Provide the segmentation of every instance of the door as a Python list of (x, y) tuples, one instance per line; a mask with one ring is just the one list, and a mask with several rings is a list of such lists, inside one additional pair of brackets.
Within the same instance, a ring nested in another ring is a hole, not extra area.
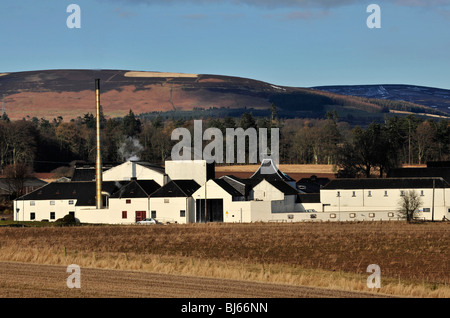
[(146, 218), (146, 211), (136, 211), (135, 214), (136, 218), (136, 222), (140, 221)]
[(223, 199), (207, 199), (206, 205), (206, 216), (205, 213), (205, 199), (196, 199), (196, 223), (211, 222), (223, 222)]

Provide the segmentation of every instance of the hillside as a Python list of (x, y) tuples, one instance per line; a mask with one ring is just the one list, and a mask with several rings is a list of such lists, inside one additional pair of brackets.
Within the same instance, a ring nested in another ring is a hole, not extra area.
[(342, 95), (348, 95), (369, 98), (396, 101), (404, 101), (424, 105), (443, 112), (450, 114), (450, 90), (437, 88), (411, 85), (386, 85), (373, 85), (327, 86), (313, 87), (316, 89)]
[(166, 112), (171, 116), (194, 110), (201, 116), (239, 116), (246, 111), (251, 111), (256, 115), (268, 115), (272, 104), (277, 106), (279, 115), (283, 117), (299, 117), (322, 118), (328, 110), (336, 109), (341, 117), (353, 120), (366, 120), (380, 119), (392, 109), (412, 111), (418, 113), (437, 113), (432, 108), (405, 102), (394, 102), (387, 106), (365, 98), (346, 96), (314, 89), (278, 86), (251, 79), (219, 75), (129, 71), (123, 70), (46, 70), (0, 74), (0, 99), (3, 95), (6, 111), (10, 119), (21, 119), (28, 116), (51, 119), (60, 116), (67, 120), (95, 112), (95, 101), (94, 78), (101, 78), (101, 102), (105, 116), (118, 117), (124, 116), (130, 108), (137, 114), (155, 114), (155, 112)]

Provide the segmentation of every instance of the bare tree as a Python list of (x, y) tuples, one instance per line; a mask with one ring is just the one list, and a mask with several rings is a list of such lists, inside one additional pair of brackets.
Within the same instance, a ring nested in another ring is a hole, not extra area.
[(416, 191), (414, 190), (410, 190), (404, 193), (399, 201), (399, 206), (398, 213), (401, 217), (406, 218), (407, 222), (411, 222), (417, 214), (418, 213), (418, 209), (423, 203), (420, 197)]

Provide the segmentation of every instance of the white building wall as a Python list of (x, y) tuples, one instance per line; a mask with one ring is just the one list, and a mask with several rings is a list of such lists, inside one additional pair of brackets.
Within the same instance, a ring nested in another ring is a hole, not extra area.
[(153, 180), (161, 186), (163, 186), (167, 180), (166, 179), (165, 174), (160, 172), (156, 170), (151, 169), (141, 165), (138, 163), (129, 161), (117, 166), (112, 168), (108, 170), (103, 173), (103, 181), (128, 181), (132, 178), (136, 178), (139, 180)]
[[(14, 203), (14, 220), (18, 221), (40, 221), (45, 219), (51, 221), (55, 221), (58, 219), (62, 218), (70, 212), (74, 212), (76, 216), (76, 200), (37, 200), (33, 201), (25, 200), (15, 200)], [(31, 213), (34, 213), (35, 217), (34, 220), (31, 219)], [(17, 213), (17, 209), (19, 209), (19, 213)], [(52, 214), (54, 216), (52, 219)]]
[(267, 181), (263, 180), (255, 186), (250, 192), (250, 197), (255, 200), (269, 201), (280, 200), (284, 200), (284, 193), (279, 190)]
[(422, 205), (419, 210), (430, 212), (420, 212), (418, 217), (428, 220), (432, 220), (433, 200), (434, 196), (434, 220), (441, 220), (444, 216), (448, 218), (450, 216), (449, 212), (450, 204), (449, 200), (450, 196), (450, 189), (436, 188), (433, 195), (433, 189), (426, 188), (424, 189), (369, 189), (341, 190), (337, 189), (329, 190), (321, 190), (321, 199), (325, 212), (329, 212), (340, 213), (342, 215), (347, 215), (344, 213), (354, 213), (361, 212), (362, 214), (383, 212), (387, 215), (388, 212), (393, 212), (396, 218), (400, 203), (402, 190), (406, 193), (411, 190), (415, 190), (422, 200)]
[[(109, 201), (109, 206), (107, 210), (109, 211), (109, 219), (112, 224), (134, 224), (136, 221), (136, 211), (146, 211), (146, 218), (150, 217), (149, 210), (149, 202), (148, 198), (111, 198)], [(123, 217), (123, 213), (121, 213), (126, 211), (126, 218)]]
[[(174, 197), (162, 198), (156, 197), (154, 198), (150, 198), (150, 212), (155, 211), (156, 215), (155, 219), (161, 222), (166, 223), (175, 223), (184, 224), (188, 223), (195, 222), (195, 204), (192, 198), (182, 197)], [(181, 216), (181, 210), (185, 211), (183, 216)]]
[(170, 180), (183, 180), (181, 179), (190, 180), (195, 180), (199, 185), (203, 185), (207, 179), (207, 165), (206, 160), (169, 160), (165, 162), (165, 171), (168, 176)]

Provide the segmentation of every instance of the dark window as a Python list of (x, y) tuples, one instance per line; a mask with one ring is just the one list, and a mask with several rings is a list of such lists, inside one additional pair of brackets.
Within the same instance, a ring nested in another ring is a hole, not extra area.
[(122, 219), (126, 219), (127, 217), (127, 211), (122, 211)]
[(35, 212), (31, 212), (30, 215), (30, 220), (35, 220)]
[(131, 204), (131, 199), (126, 199), (126, 204)]
[(50, 212), (50, 218), (51, 220), (55, 219), (55, 212)]
[(156, 210), (152, 210), (151, 212), (151, 216), (152, 218), (156, 218)]
[(185, 217), (185, 210), (180, 210), (180, 217)]

